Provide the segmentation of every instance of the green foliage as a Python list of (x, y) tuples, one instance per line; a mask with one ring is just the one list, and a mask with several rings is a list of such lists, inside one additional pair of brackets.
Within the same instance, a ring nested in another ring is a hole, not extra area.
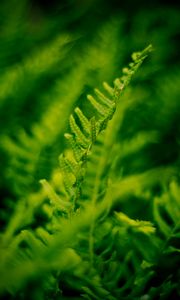
[[(0, 298), (5, 299), (69, 299), (108, 300), (125, 299), (134, 300), (179, 299), (180, 295), (179, 285), (180, 275), (178, 268), (180, 261), (179, 251), (180, 225), (179, 221), (180, 209), (179, 165), (179, 79), (178, 60), (176, 54), (177, 12), (173, 9), (150, 11), (143, 9), (133, 14), (130, 22), (125, 8), (116, 12), (106, 4), (104, 9), (105, 15), (100, 16), (98, 10), (102, 8), (102, 1), (90, 1), (80, 5), (79, 1), (67, 1), (66, 6), (54, 4), (58, 12), (58, 16), (50, 10), (44, 11), (26, 0), (21, 0), (17, 9), (14, 0), (8, 2), (3, 0), (0, 12), (1, 33), (0, 66), (0, 100), (1, 130), (0, 153), (2, 158), (0, 187), (2, 196), (0, 215), (1, 228), (0, 239)], [(151, 45), (141, 51), (132, 53), (132, 61), (122, 71), (121, 78), (112, 79), (119, 74), (119, 66), (126, 63), (129, 52), (133, 49), (140, 49), (146, 42), (153, 43), (155, 50), (150, 56), (150, 60), (145, 60), (153, 49)], [(92, 25), (92, 10), (97, 8)]]

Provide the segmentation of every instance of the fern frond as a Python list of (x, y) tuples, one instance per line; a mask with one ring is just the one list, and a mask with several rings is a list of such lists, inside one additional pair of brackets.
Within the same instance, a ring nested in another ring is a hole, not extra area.
[[(120, 92), (127, 86), (131, 79), (133, 75), (147, 56), (148, 53), (153, 49), (149, 45), (146, 49), (133, 56), (133, 62), (120, 80), (123, 82), (123, 87), (119, 85), (119, 81), (116, 80), (114, 84), (115, 86), (113, 91), (114, 91), (113, 97), (108, 98), (96, 89), (95, 88), (95, 93), (98, 99), (96, 100), (92, 95), (88, 95), (87, 98), (98, 113), (100, 117), (97, 117), (97, 121), (93, 116), (90, 121), (91, 127), (91, 139), (90, 141), (86, 135), (87, 133), (87, 127), (89, 124), (89, 120), (82, 114), (79, 109), (76, 108), (75, 112), (79, 114), (81, 113), (81, 119), (83, 119), (82, 129), (78, 126), (73, 116), (70, 116), (70, 127), (71, 131), (75, 137), (75, 138), (70, 134), (66, 134), (65, 137), (69, 140), (74, 153), (75, 159), (80, 166), (79, 170), (83, 168), (90, 154), (90, 150), (95, 142), (98, 134), (105, 129), (106, 129), (108, 122), (112, 117), (115, 111), (116, 105), (116, 101), (119, 100)], [(76, 189), (76, 183), (79, 191), (80, 188), (78, 179), (71, 190)], [(75, 191), (74, 194), (78, 194)]]

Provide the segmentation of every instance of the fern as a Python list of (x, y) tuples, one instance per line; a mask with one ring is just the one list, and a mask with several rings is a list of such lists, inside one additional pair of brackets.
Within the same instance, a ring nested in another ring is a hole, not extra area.
[[(133, 63), (130, 63), (129, 68), (123, 69), (124, 74), (121, 79), (116, 79), (114, 84), (115, 84), (114, 90), (106, 84), (104, 85), (105, 89), (109, 91), (111, 90), (110, 97), (111, 98), (107, 97), (96, 88), (95, 91), (98, 101), (92, 96), (88, 94), (87, 98), (97, 113), (96, 120), (93, 116), (89, 121), (87, 118), (78, 107), (75, 111), (81, 124), (82, 130), (77, 124), (72, 114), (70, 117), (70, 126), (72, 134), (65, 134), (65, 136), (68, 140), (72, 148), (73, 154), (70, 161), (62, 155), (60, 157), (60, 165), (64, 173), (65, 182), (64, 182), (66, 191), (70, 197), (70, 201), (73, 205), (72, 209), (74, 210), (80, 193), (81, 187), (81, 183), (83, 179), (83, 175), (85, 171), (85, 167), (93, 144), (96, 140), (97, 136), (106, 128), (108, 122), (112, 117), (115, 111), (116, 103), (119, 99), (120, 94), (130, 81), (131, 78), (146, 57), (152, 46), (150, 46), (140, 53), (136, 53), (132, 55)], [(98, 189), (99, 182), (100, 178), (102, 170), (100, 170), (100, 174), (95, 180), (95, 185), (94, 190)], [(74, 173), (76, 178), (71, 182), (70, 177), (74, 177)], [(96, 199), (91, 201), (93, 202), (97, 200)], [(104, 155), (102, 159), (105, 159)], [(94, 197), (97, 198), (96, 194)]]
[[(43, 291), (41, 295), (42, 300), (45, 292), (49, 294), (51, 289), (56, 289), (60, 297), (60, 290), (56, 286), (56, 282), (60, 282), (60, 289), (63, 289), (63, 282), (68, 282), (69, 287), (79, 291), (84, 299), (107, 299), (114, 300), (118, 298), (134, 299), (145, 298), (154, 299), (158, 293), (169, 295), (178, 289), (178, 278), (171, 278), (167, 279), (166, 274), (162, 280), (162, 285), (154, 289), (150, 283), (156, 278), (159, 268), (163, 268), (161, 256), (168, 258), (179, 252), (177, 241), (179, 237), (179, 190), (177, 184), (172, 182), (167, 192), (163, 194), (161, 198), (153, 197), (152, 221), (136, 220), (118, 210), (123, 198), (132, 195), (140, 197), (146, 197), (146, 192), (156, 186), (163, 175), (165, 185), (176, 173), (175, 168), (157, 168), (141, 174), (132, 176), (123, 179), (115, 179), (114, 175), (119, 157), (119, 145), (113, 147), (118, 131), (121, 126), (125, 112), (132, 102), (126, 102), (125, 99), (118, 103), (122, 91), (129, 82), (133, 74), (152, 48), (147, 47), (136, 59), (129, 69), (122, 81), (116, 79), (114, 89), (105, 84), (106, 89), (111, 92), (109, 97), (95, 89), (97, 99), (89, 96), (88, 98), (94, 109), (95, 116), (88, 118), (80, 108), (75, 108), (74, 114), (70, 116), (69, 124), (71, 133), (65, 134), (70, 143), (71, 148), (59, 157), (61, 172), (64, 180), (60, 196), (46, 180), (40, 180), (44, 190), (26, 199), (26, 203), (20, 202), (15, 213), (2, 237), (1, 258), (2, 256), (1, 274), (6, 274), (6, 268), (10, 265), (11, 271), (2, 279), (0, 288), (2, 293), (6, 290), (12, 294), (17, 294), (19, 290), (26, 289), (27, 284), (35, 274), (37, 279), (42, 273), (40, 287)], [(45, 216), (45, 223), (33, 229), (26, 229), (27, 226), (33, 226), (37, 213)], [(143, 143), (129, 142), (130, 146), (134, 144), (139, 148), (148, 141), (143, 135)], [(107, 158), (110, 152), (115, 154), (113, 162)], [(150, 140), (157, 139), (157, 135), (153, 133)], [(117, 104), (117, 110), (115, 116), (111, 121), (115, 110)], [(170, 198), (174, 201), (174, 206), (170, 205)], [(88, 279), (85, 278), (88, 270)], [(120, 121), (119, 127), (115, 125)], [(56, 180), (51, 184), (56, 185)], [(111, 214), (115, 209), (115, 215)], [(132, 152), (137, 150), (132, 148)]]
[[(80, 109), (75, 110), (83, 127), (84, 125), (88, 133), (85, 137), (85, 135), (75, 121), (74, 117), (70, 116), (70, 126), (74, 136), (69, 134), (67, 136), (71, 143), (74, 156), (69, 160), (68, 158), (61, 156), (60, 161), (61, 167), (64, 173), (65, 182), (64, 180), (65, 189), (70, 197), (69, 203), (72, 203), (71, 211), (74, 211), (76, 203), (77, 196), (80, 196), (80, 190), (83, 177), (82, 170), (84, 171), (89, 153), (92, 147), (93, 142), (95, 142), (98, 134), (103, 130), (104, 130), (108, 120), (112, 118), (112, 108), (116, 105), (112, 100), (108, 99), (108, 104), (112, 103), (112, 105), (107, 108), (105, 115), (100, 114), (98, 121), (94, 120), (89, 122)], [(24, 211), (25, 207), (20, 203), (20, 209), (18, 208), (17, 212), (8, 227), (3, 239), (3, 244), (9, 244), (16, 230), (18, 230), (28, 223), (28, 218), (30, 223), (33, 221), (33, 206), (24, 216)], [(38, 229), (32, 237), (30, 244), (32, 244), (33, 257), (38, 257), (40, 253), (43, 255), (44, 249), (37, 251), (36, 244), (37, 244), (36, 240), (40, 238), (42, 242), (49, 245), (51, 252), (54, 246), (56, 250), (59, 244), (57, 236), (55, 239), (53, 244), (53, 234), (52, 237), (52, 241), (48, 239), (49, 234), (46, 231)], [(50, 206), (54, 207), (53, 214), (57, 211), (63, 212), (67, 212), (69, 204), (58, 198), (58, 197), (46, 181), (42, 180), (41, 182), (50, 198)], [(129, 82), (130, 78), (147, 55), (151, 48), (147, 47), (138, 57), (133, 64), (131, 64), (130, 68), (122, 80), (125, 87)], [(96, 201), (93, 199), (93, 206), (90, 205), (90, 209), (93, 213), (89, 214), (89, 209), (86, 209), (88, 213), (84, 213), (85, 219), (84, 216), (78, 224), (75, 220), (74, 232), (79, 229), (87, 223), (88, 226), (93, 220), (93, 224), (95, 220), (93, 214), (94, 214)], [(60, 242), (63, 247), (68, 247), (64, 245), (71, 245), (71, 237), (73, 233), (71, 223), (68, 235), (68, 226), (66, 229), (66, 235), (62, 238)], [(17, 247), (23, 241), (29, 245), (29, 231), (22, 231), (17, 238)], [(56, 231), (62, 226), (61, 222), (59, 223), (55, 219), (59, 220), (59, 216), (54, 215), (54, 219), (56, 226)], [(122, 91), (122, 87), (119, 91), (116, 80), (115, 87), (115, 100), (117, 100), (117, 95)], [(28, 258), (24, 258), (24, 267), (22, 271), (22, 276), (25, 276), (24, 272), (26, 264), (29, 265)], [(98, 209), (98, 216), (103, 211), (106, 205), (106, 202), (101, 204), (102, 208)], [(31, 276), (31, 266), (26, 276)], [(15, 279), (12, 271), (11, 279), (9, 283)], [(4, 258), (3, 268), (5, 268), (6, 263), (6, 259)], [(75, 177), (75, 181), (71, 182), (71, 177)], [(34, 260), (32, 268), (37, 264)], [(17, 280), (21, 282), (20, 276)], [(18, 281), (15, 285), (19, 286)], [(45, 255), (49, 255), (47, 253), (45, 251)]]
[[(179, 61), (177, 55), (178, 13), (175, 9), (161, 5), (159, 9), (146, 10), (143, 5), (137, 13), (135, 9), (129, 16), (128, 4), (121, 4), (121, 11), (117, 6), (115, 14), (114, 4), (90, 1), (84, 3), (68, 1), (60, 3), (52, 1), (51, 5), (38, 1), (20, 0), (17, 5), (14, 0), (2, 1), (0, 12), (1, 40), (0, 44), (1, 130), (0, 152), (1, 158), (1, 200), (0, 220), (1, 224), (0, 245), (0, 298), (5, 299), (100, 299), (114, 300), (118, 299), (153, 300), (179, 299), (179, 234), (179, 114), (177, 98), (179, 94)], [(151, 46), (139, 53), (133, 54), (131, 63), (123, 71), (123, 75), (111, 85), (105, 83), (101, 86), (102, 79), (111, 83), (118, 72), (118, 66), (126, 63), (129, 50), (143, 47), (144, 41), (152, 43), (156, 50), (150, 63), (146, 63), (131, 82), (132, 77), (151, 50)], [(96, 87), (91, 94), (92, 86)]]

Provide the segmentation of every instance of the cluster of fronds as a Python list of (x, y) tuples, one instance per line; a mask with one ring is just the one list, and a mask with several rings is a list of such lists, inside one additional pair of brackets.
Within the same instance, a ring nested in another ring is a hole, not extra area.
[[(26, 14), (29, 1), (20, 1), (18, 9), (14, 11), (15, 2), (11, 0), (10, 6), (4, 0), (1, 11), (2, 43), (4, 45), (0, 51), (2, 74), (0, 78), (0, 110), (2, 127), (0, 147), (2, 177), (0, 183), (2, 197), (0, 219), (2, 226), (0, 238), (0, 297), (7, 299), (69, 299), (108, 300), (125, 299), (133, 300), (180, 299), (179, 285), (180, 275), (178, 268), (180, 261), (180, 237), (179, 136), (179, 71), (175, 65), (170, 74), (163, 74), (164, 67), (168, 65), (169, 53), (173, 56), (173, 51), (163, 52), (163, 45), (177, 33), (176, 21), (172, 24), (166, 18), (169, 13), (176, 20), (176, 11), (170, 10), (161, 14), (161, 21), (158, 25), (159, 13), (138, 13), (132, 20), (133, 33), (131, 38), (131, 29), (127, 38), (123, 31), (126, 27), (126, 19), (114, 17), (100, 27), (96, 19), (94, 23), (95, 36), (89, 35), (90, 43), (82, 39), (82, 32), (77, 30), (72, 34), (67, 33), (72, 20), (71, 13), (52, 22), (52, 17), (42, 20), (44, 31), (38, 26), (34, 29)], [(126, 41), (129, 48), (140, 46), (146, 42), (149, 27), (152, 27), (150, 40), (155, 44), (157, 54), (153, 54), (154, 58), (142, 65), (131, 85), (131, 79), (152, 50), (150, 45), (142, 51), (133, 53), (131, 63), (122, 70), (122, 76), (114, 81), (112, 86), (105, 82), (101, 88), (101, 80), (111, 81), (117, 72), (120, 61), (126, 60)], [(86, 9), (90, 11), (91, 5), (78, 10), (78, 3), (74, 4), (75, 13), (74, 22), (81, 20), (86, 24)], [(21, 46), (15, 53), (10, 51), (9, 42), (13, 48), (18, 40)], [(160, 43), (156, 35), (155, 24), (159, 26)], [(33, 31), (32, 37), (27, 38), (29, 31)], [(43, 42), (45, 38), (51, 40), (48, 44)], [(5, 14), (8, 10), (9, 16), (6, 22)], [(93, 86), (97, 87), (90, 95)], [(25, 56), (26, 49), (30, 52)], [(137, 39), (134, 44), (134, 35)], [(59, 167), (57, 160), (59, 155)]]

